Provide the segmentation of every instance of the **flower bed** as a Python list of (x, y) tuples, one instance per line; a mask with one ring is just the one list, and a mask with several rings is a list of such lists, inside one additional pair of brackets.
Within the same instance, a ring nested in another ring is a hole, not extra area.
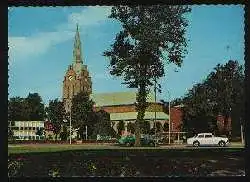
[(191, 150), (187, 151), (183, 150), (166, 151), (162, 150), (106, 150), (105, 152), (102, 150), (87, 150), (67, 151), (59, 152), (15, 154), (9, 156), (9, 176), (51, 177), (68, 177), (77, 176), (81, 177), (96, 176), (114, 176), (118, 177), (135, 176), (182, 176), (186, 177), (193, 176), (193, 177), (215, 175), (214, 171), (227, 171), (227, 174), (236, 175), (244, 175), (244, 169), (245, 165), (244, 160), (244, 152), (241, 150), (231, 152), (229, 151), (216, 150)]

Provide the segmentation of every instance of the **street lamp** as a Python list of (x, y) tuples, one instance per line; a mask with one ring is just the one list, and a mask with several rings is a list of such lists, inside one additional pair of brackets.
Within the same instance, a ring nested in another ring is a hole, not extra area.
[(171, 143), (170, 139), (171, 131), (170, 133), (171, 127), (171, 98), (169, 90), (167, 90), (169, 97), (169, 102), (168, 106), (169, 112), (169, 145)]
[(70, 135), (69, 137), (70, 141), (70, 145), (71, 143), (71, 106), (70, 109)]
[[(157, 88), (157, 85), (156, 76), (154, 79), (155, 84), (154, 87), (155, 101), (155, 116), (154, 120), (155, 130), (155, 141), (156, 139), (157, 141), (156, 134), (156, 96), (157, 90), (160, 94), (161, 92), (161, 86), (159, 83)], [(155, 142), (155, 148), (156, 146), (156, 141)]]

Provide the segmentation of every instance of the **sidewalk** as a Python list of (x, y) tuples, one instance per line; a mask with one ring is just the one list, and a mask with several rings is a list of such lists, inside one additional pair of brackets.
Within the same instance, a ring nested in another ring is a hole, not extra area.
[[(167, 144), (163, 144), (158, 147), (162, 148), (193, 148), (193, 147), (188, 145), (185, 143), (183, 144), (169, 144), (171, 145)], [(226, 147), (233, 148), (245, 148), (245, 144), (244, 146), (241, 142), (232, 142)], [(216, 146), (211, 146), (214, 148), (216, 148)]]

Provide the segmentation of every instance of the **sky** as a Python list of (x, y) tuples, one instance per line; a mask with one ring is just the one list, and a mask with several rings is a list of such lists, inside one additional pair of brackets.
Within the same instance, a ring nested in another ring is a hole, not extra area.
[[(114, 41), (116, 34), (121, 30), (121, 26), (119, 22), (113, 19), (107, 18), (110, 13), (111, 7), (107, 6), (91, 6), (81, 7), (9, 7), (8, 13), (9, 73), (8, 87), (9, 98), (18, 96), (25, 97), (30, 93), (38, 92), (46, 106), (51, 99), (62, 98), (62, 84), (68, 65), (72, 63), (73, 59), (73, 49), (74, 37), (77, 23), (79, 24), (84, 64), (86, 64), (92, 78), (92, 93), (98, 93), (116, 92), (127, 91), (136, 91), (125, 86), (127, 85), (122, 84), (123, 80), (118, 77), (114, 77), (109, 74), (109, 60), (102, 55), (103, 51), (109, 49)], [(162, 93), (157, 95), (158, 100), (162, 99), (166, 100), (183, 97), (196, 83), (202, 82), (217, 64), (224, 64), (230, 59), (237, 60), (244, 65), (244, 6), (240, 5), (192, 5), (192, 11), (187, 16), (189, 23), (186, 36), (188, 40), (188, 53), (183, 60), (182, 68), (178, 68), (173, 64), (169, 64), (165, 61), (165, 76), (159, 80), (162, 86)]]

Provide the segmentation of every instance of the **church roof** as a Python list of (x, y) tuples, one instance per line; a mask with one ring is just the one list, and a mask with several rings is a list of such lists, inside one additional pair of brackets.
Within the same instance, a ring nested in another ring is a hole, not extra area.
[[(95, 103), (96, 106), (108, 106), (119, 105), (134, 104), (136, 101), (136, 92), (113, 92), (109, 93), (105, 93), (95, 94), (91, 94), (91, 98)], [(147, 102), (154, 102), (154, 95), (153, 93), (149, 93), (147, 98)]]
[[(110, 113), (110, 117), (111, 121), (126, 120), (136, 120), (137, 116), (137, 112), (128, 112), (124, 113)], [(156, 120), (168, 120), (169, 118), (169, 117), (166, 113), (162, 112), (156, 112)], [(149, 120), (151, 120), (155, 119), (155, 112), (145, 112), (145, 114), (144, 119)]]

